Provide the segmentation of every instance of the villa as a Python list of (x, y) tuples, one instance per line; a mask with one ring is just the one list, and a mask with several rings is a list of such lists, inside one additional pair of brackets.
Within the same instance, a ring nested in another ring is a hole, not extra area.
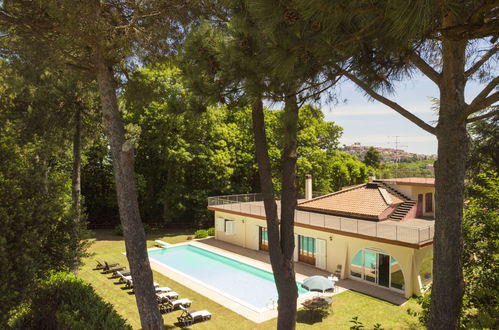
[[(305, 187), (305, 199), (299, 200), (295, 214), (295, 262), (308, 264), (335, 274), (342, 279), (350, 279), (385, 288), (408, 297), (420, 294), (424, 286), (432, 281), (432, 268), (434, 224), (434, 204), (435, 183), (433, 178), (401, 178), (385, 180), (370, 179), (368, 183), (346, 188), (337, 192), (312, 198), (312, 178), (308, 175)], [(209, 198), (208, 209), (215, 211), (215, 239), (227, 242), (253, 250), (268, 251), (268, 242), (264, 204), (259, 194), (250, 194), (248, 195), (218, 196)]]

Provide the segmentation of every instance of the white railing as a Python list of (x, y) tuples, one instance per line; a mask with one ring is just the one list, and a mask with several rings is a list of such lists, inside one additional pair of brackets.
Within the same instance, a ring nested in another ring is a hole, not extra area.
[[(402, 242), (417, 244), (428, 242), (433, 240), (434, 232), (434, 222), (424, 227), (416, 227), (401, 223), (388, 222), (386, 221), (379, 222), (364, 220), (360, 220), (299, 210), (295, 211), (295, 223), (331, 229), (385, 239), (394, 240)], [(246, 194), (244, 195), (221, 196), (211, 197), (208, 200), (208, 205), (220, 209), (253, 215), (265, 216), (265, 209), (262, 201), (261, 194)], [(278, 214), (280, 214), (280, 205), (278, 202)]]
[(208, 206), (215, 205), (219, 205), (239, 203), (254, 202), (263, 201), (263, 198), (261, 193), (253, 193), (251, 194), (244, 194), (232, 195), (220, 196), (208, 197)]

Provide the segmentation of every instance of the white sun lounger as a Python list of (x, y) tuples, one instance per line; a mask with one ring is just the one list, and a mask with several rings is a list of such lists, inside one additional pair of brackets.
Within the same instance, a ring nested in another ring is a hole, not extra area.
[[(131, 277), (132, 276), (125, 276), (126, 282), (125, 282), (127, 287), (133, 289), (133, 281)], [(153, 282), (153, 286), (156, 288), (157, 287), (159, 287), (159, 283), (155, 282)]]
[(158, 296), (158, 300), (160, 311), (164, 313), (169, 313), (178, 308), (181, 306), (184, 307), (189, 307), (192, 305), (192, 301), (186, 298), (174, 300), (170, 300), (170, 299), (166, 297), (160, 298)]
[(169, 291), (171, 292), (165, 292), (157, 293), (156, 296), (161, 300), (165, 298), (169, 299), (169, 300), (173, 299), (177, 299), (179, 295), (178, 293), (174, 291)]
[(192, 301), (186, 298), (181, 298), (183, 299), (171, 300), (170, 301), (174, 308), (176, 308), (180, 306), (186, 307), (190, 307), (192, 305)]
[(156, 287), (155, 289), (156, 293), (168, 292), (172, 291), (172, 289), (168, 287)]
[(180, 305), (179, 308), (183, 310), (183, 312), (178, 318), (179, 323), (185, 327), (185, 326), (189, 326), (193, 324), (194, 322), (198, 320), (202, 321), (206, 321), (211, 319), (212, 314), (206, 310), (197, 311), (193, 312), (189, 312), (186, 308)]

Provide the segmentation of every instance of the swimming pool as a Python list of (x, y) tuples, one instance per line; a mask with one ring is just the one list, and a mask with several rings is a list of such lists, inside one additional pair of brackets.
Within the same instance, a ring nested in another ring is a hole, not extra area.
[[(277, 303), (278, 296), (274, 280), (272, 273), (215, 253), (192, 245), (181, 245), (183, 246), (171, 247), (148, 252), (150, 259), (186, 276), (208, 287), (249, 308), (258, 312), (262, 312), (271, 308)], [(308, 292), (297, 282), (298, 294), (303, 294)]]

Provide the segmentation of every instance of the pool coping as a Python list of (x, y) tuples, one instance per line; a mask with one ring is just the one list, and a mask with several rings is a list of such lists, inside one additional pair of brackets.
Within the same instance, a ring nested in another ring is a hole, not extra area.
[[(231, 297), (205, 284), (200, 281), (167, 266), (150, 258), (149, 258), (152, 269), (159, 272), (173, 280), (182, 284), (221, 305), (231, 310), (256, 323), (261, 323), (277, 317), (277, 304), (270, 308), (260, 312), (248, 307), (245, 303), (234, 297)], [(267, 263), (216, 247), (204, 243), (200, 240), (171, 244), (170, 248), (175, 246), (190, 245), (209, 251), (268, 272), (272, 272), (271, 266)], [(310, 298), (320, 294), (316, 292), (309, 292), (299, 296), (297, 300), (297, 307), (301, 308), (301, 303)], [(302, 282), (307, 276), (302, 274), (296, 273), (296, 282)], [(162, 248), (151, 248), (148, 251), (158, 250)], [(330, 296), (339, 292), (325, 294)]]
[[(274, 300), (272, 304), (265, 307), (259, 308), (248, 303), (241, 299), (230, 294), (231, 293), (224, 292), (213, 286), (203, 282), (203, 281), (192, 276), (173, 267), (171, 267), (160, 261), (153, 258), (154, 257), (149, 256), (150, 260), (155, 262), (160, 265), (169, 269), (170, 270), (186, 277), (190, 280), (198, 283), (198, 284), (206, 286), (207, 288), (225, 296), (230, 299), (258, 313), (262, 313), (273, 308), (276, 303)], [(195, 244), (183, 244), (185, 245), (189, 245), (202, 250), (212, 253), (215, 252), (207, 250), (203, 247), (196, 246)], [(180, 244), (175, 246), (168, 246), (168, 250), (169, 249), (181, 246)], [(248, 265), (257, 269), (263, 270), (257, 267)], [(236, 259), (230, 258), (232, 260), (237, 261)], [(308, 293), (309, 292), (302, 293), (302, 295)], [(225, 255), (221, 257), (227, 258)], [(215, 254), (220, 255), (220, 252)], [(243, 263), (247, 265), (247, 263)]]

